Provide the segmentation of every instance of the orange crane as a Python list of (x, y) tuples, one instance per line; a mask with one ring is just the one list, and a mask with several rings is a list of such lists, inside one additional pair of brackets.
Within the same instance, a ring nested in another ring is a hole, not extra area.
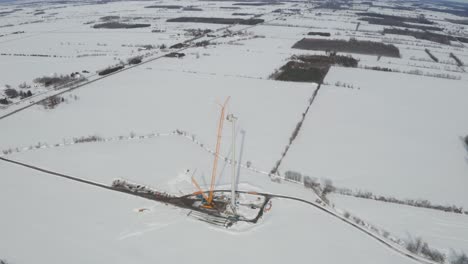
[(208, 201), (208, 196), (206, 196), (205, 192), (204, 192), (196, 181), (194, 177), (192, 175), (192, 182), (199, 191), (195, 192), (194, 195), (199, 195), (201, 194), (205, 200), (206, 201)]
[(204, 197), (205, 202), (203, 206), (205, 208), (212, 209), (214, 208), (213, 199), (213, 193), (215, 185), (215, 181), (217, 172), (217, 167), (221, 142), (222, 132), (225, 116), (225, 110), (230, 97), (228, 97), (225, 101), (223, 105), (221, 105), (221, 113), (218, 126), (217, 135), (217, 140), (214, 159), (210, 188), (208, 197), (203, 191), (193, 176), (192, 177), (192, 181), (196, 187), (199, 191), (193, 194), (200, 194)]

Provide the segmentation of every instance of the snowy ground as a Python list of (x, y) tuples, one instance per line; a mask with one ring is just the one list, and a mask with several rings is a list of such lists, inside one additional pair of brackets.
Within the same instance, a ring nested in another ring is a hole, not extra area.
[(468, 216), (464, 215), (442, 212), (435, 210), (412, 207), (388, 203), (365, 199), (339, 195), (331, 195), (330, 198), (337, 208), (344, 208), (352, 214), (362, 218), (376, 226), (388, 231), (391, 234), (404, 240), (410, 238), (421, 237), (424, 241), (428, 242), (430, 246), (444, 250), (449, 254), (451, 250), (468, 252), (468, 228), (467, 224)]
[(332, 68), (325, 81), (333, 84), (337, 81), (345, 81), (354, 85), (355, 89), (323, 85), (317, 101), (312, 107), (298, 138), (290, 150), (284, 162), (283, 170), (293, 170), (315, 177), (332, 179), (336, 186), (371, 191), (376, 194), (415, 199), (427, 199), (437, 204), (455, 204), (468, 207), (468, 194), (465, 187), (468, 183), (468, 174), (467, 152), (460, 138), (464, 136), (468, 130), (468, 126), (465, 122), (465, 114), (468, 110), (465, 99), (468, 95), (465, 82), (426, 78), (396, 73), (389, 73), (342, 68)]
[[(16, 154), (8, 155), (9, 158), (34, 164), (42, 167), (110, 185), (113, 180), (117, 178), (147, 185), (161, 191), (166, 191), (175, 195), (189, 194), (198, 191), (191, 182), (190, 176), (196, 169), (195, 176), (200, 185), (204, 188), (208, 188), (210, 181), (213, 158), (212, 154), (190, 140), (179, 136), (163, 136), (156, 138), (126, 140), (111, 142), (88, 143), (45, 149), (36, 149)], [(267, 175), (259, 173), (246, 169), (242, 169), (239, 180), (239, 188), (244, 191), (268, 192), (277, 194), (292, 195), (314, 202), (317, 197), (312, 191), (293, 184), (278, 184), (271, 181)], [(219, 174), (216, 183), (218, 189), (230, 189), (231, 167), (222, 160), (219, 166)], [(228, 157), (230, 149), (225, 149), (221, 154)]]
[[(30, 110), (19, 113), (11, 118), (5, 119), (2, 125), (10, 128), (6, 131), (2, 131), (1, 145), (7, 147), (19, 147), (40, 142), (55, 143), (65, 138), (86, 136), (94, 134), (108, 136), (127, 135), (131, 132), (142, 133), (172, 131), (176, 129), (184, 130), (196, 135), (199, 139), (214, 148), (220, 109), (218, 104), (231, 95), (228, 111), (236, 114), (239, 118), (239, 124), (245, 132), (245, 159), (263, 168), (270, 168), (276, 161), (277, 157), (286, 144), (291, 132), (307, 105), (315, 85), (308, 83), (300, 84), (262, 80), (161, 71), (151, 69), (150, 63), (147, 69), (135, 69), (129, 72), (108, 80), (92, 84), (85, 88), (74, 92), (80, 99), (67, 104), (58, 105), (57, 111), (49, 111), (36, 106)], [(228, 149), (231, 141), (230, 132), (230, 125), (227, 121), (223, 147)], [(21, 129), (25, 124), (36, 129), (33, 134), (28, 130)], [(281, 106), (288, 104), (287, 109)], [(277, 155), (264, 155), (269, 153)]]
[[(2, 226), (9, 226), (1, 231), (3, 239), (0, 248), (3, 257), (13, 263), (43, 262), (64, 263), (93, 263), (102, 262), (127, 263), (133, 261), (141, 263), (153, 263), (158, 259), (168, 263), (178, 263), (202, 259), (211, 263), (218, 261), (233, 263), (256, 261), (272, 263), (282, 263), (286, 261), (301, 262), (310, 258), (323, 260), (332, 263), (339, 263), (351, 259), (364, 263), (413, 263), (392, 252), (355, 230), (328, 216), (305, 205), (288, 201), (274, 200), (272, 210), (265, 215), (265, 224), (254, 227), (248, 231), (233, 234), (226, 230), (212, 227), (204, 223), (186, 217), (187, 211), (172, 208), (167, 206), (117, 193), (108, 192), (46, 176), (1, 163), (2, 174), (5, 184), (1, 184), (0, 203), (3, 212), (9, 212), (2, 217)], [(215, 248), (207, 260), (205, 251), (207, 247)], [(151, 209), (142, 213), (136, 212), (141, 208)], [(243, 254), (232, 254), (232, 247)], [(330, 254), (330, 247), (341, 254)]]
[[(294, 54), (326, 54), (322, 51), (292, 50), (292, 45), (312, 31), (330, 32), (332, 39), (362, 39), (394, 44), (401, 50), (401, 59), (352, 54), (359, 61), (360, 69), (332, 67), (306, 117), (300, 132), (279, 168), (281, 176), (289, 169), (312, 177), (332, 179), (336, 186), (368, 191), (397, 198), (428, 199), (434, 204), (468, 206), (468, 153), (461, 140), (468, 132), (466, 120), (468, 91), (466, 67), (459, 67), (449, 55), (452, 51), (468, 65), (468, 49), (402, 36), (380, 34), (383, 27), (358, 20), (357, 10), (366, 11), (365, 5), (356, 5), (353, 10), (311, 9), (311, 3), (289, 2), (281, 5), (243, 6), (230, 1), (219, 2), (187, 0), (174, 2), (164, 0), (74, 4), (54, 3), (44, 8), (36, 3), (21, 6), (22, 10), (0, 16), (0, 81), (0, 97), (7, 84), (16, 88), (25, 81), (36, 94), (48, 90), (43, 87), (34, 88), (33, 78), (47, 75), (80, 72), (92, 82), (98, 71), (136, 56), (143, 56), (143, 62), (170, 52), (160, 48), (193, 39), (187, 29), (209, 29), (213, 32), (196, 41), (210, 40), (210, 46), (185, 48), (183, 58), (161, 58), (86, 85), (62, 96), (68, 100), (51, 110), (37, 105), (0, 120), (0, 151), (13, 150), (5, 157), (105, 184), (121, 178), (178, 195), (196, 192), (190, 178), (192, 172), (203, 189), (209, 185), (220, 104), (230, 95), (227, 112), (238, 116), (237, 153), (243, 148), (242, 164), (251, 163), (251, 168), (240, 171), (239, 189), (293, 196), (314, 202), (319, 197), (298, 183), (273, 183), (267, 175), (280, 157), (317, 86), (313, 83), (279, 82), (268, 78)], [(273, 199), (273, 207), (257, 225), (228, 230), (211, 226), (187, 216), (188, 211), (118, 193), (103, 190), (32, 171), (2, 162), (0, 166), (0, 211), (0, 258), (13, 263), (129, 263), (180, 262), (271, 263), (317, 261), (323, 263), (401, 263), (414, 262), (382, 245), (349, 225), (310, 206), (287, 200)], [(409, 234), (422, 237), (433, 247), (468, 251), (466, 216), (333, 195), (332, 201), (336, 206), (402, 238)], [(168, 23), (166, 19), (184, 16), (246, 18), (233, 13), (263, 14), (264, 24), (255, 26), (194, 23)], [(93, 29), (92, 24), (101, 23), (104, 16), (120, 16), (119, 21), (130, 23), (149, 23), (150, 27), (134, 29)], [(466, 30), (443, 20), (456, 16), (420, 10), (448, 30), (467, 34)], [(229, 189), (231, 168), (221, 160), (217, 189)], [(232, 146), (231, 124), (226, 121), (220, 155), (229, 157)], [(92, 135), (115, 139), (111, 141), (61, 146), (72, 139)], [(153, 4), (201, 7), (202, 11), (145, 7)], [(410, 16), (411, 12), (372, 7), (369, 11)], [(37, 97), (0, 110), (0, 116), (27, 105)], [(394, 73), (365, 70), (366, 66), (387, 67), (401, 72)], [(0, 5), (0, 12), (14, 10), (15, 4)], [(449, 75), (457, 80), (422, 76), (435, 74)], [(440, 61), (434, 63), (425, 52), (427, 47)], [(128, 139), (130, 135), (147, 135), (153, 133), (159, 136)], [(187, 137), (170, 134), (177, 129), (188, 133)], [(418, 70), (422, 75), (409, 74)]]

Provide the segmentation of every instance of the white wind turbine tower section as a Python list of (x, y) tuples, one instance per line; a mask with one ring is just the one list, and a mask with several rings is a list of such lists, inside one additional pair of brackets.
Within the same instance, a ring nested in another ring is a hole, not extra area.
[(235, 212), (236, 202), (236, 193), (235, 195), (236, 189), (236, 163), (235, 159), (236, 151), (235, 144), (236, 146), (236, 125), (237, 117), (232, 114), (227, 115), (227, 120), (232, 123), (232, 146), (233, 146), (231, 162), (232, 167), (231, 184), (231, 207), (233, 211), (234, 212)]

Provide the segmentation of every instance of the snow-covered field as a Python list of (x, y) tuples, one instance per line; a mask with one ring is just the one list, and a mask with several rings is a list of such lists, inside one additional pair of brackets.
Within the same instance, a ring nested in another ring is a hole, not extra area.
[[(230, 96), (227, 112), (237, 116), (236, 155), (242, 151), (239, 190), (291, 196), (316, 204), (322, 198), (299, 183), (273, 181), (268, 174), (281, 157), (318, 86), (314, 83), (275, 81), (270, 76), (294, 55), (327, 54), (323, 51), (291, 49), (293, 45), (312, 31), (330, 33), (330, 37), (316, 37), (347, 40), (353, 38), (393, 44), (400, 49), (400, 59), (348, 53), (359, 60), (359, 68), (332, 67), (304, 119), (302, 126), (279, 167), (279, 177), (289, 170), (320, 179), (331, 179), (335, 186), (403, 199), (426, 199), (435, 204), (468, 207), (468, 149), (462, 141), (467, 134), (468, 92), (466, 67), (457, 65), (450, 52), (468, 64), (468, 49), (458, 43), (451, 46), (399, 35), (382, 35), (383, 26), (362, 21), (356, 11), (412, 16), (412, 12), (358, 3), (349, 9), (318, 8), (319, 2), (286, 2), (275, 5), (245, 5), (232, 1), (168, 1), (51, 2), (46, 4), (28, 1), (0, 4), (0, 98), (6, 98), (8, 88), (33, 92), (35, 98), (9, 98), (10, 105), (0, 104), (0, 156), (107, 185), (119, 178), (175, 195), (186, 195), (197, 191), (191, 181), (192, 173), (204, 190), (209, 186), (221, 104)], [(307, 204), (273, 197), (271, 210), (266, 212), (257, 224), (242, 223), (230, 229), (213, 226), (189, 216), (188, 210), (63, 179), (0, 161), (0, 259), (12, 263), (184, 263), (306, 263), (430, 263), (407, 258), (406, 253), (384, 245), (389, 241), (377, 234), (373, 237), (332, 215)], [(467, 216), (348, 197), (332, 194), (329, 198), (339, 212), (348, 211), (377, 227), (387, 230), (397, 237), (420, 236), (432, 246), (447, 253), (451, 249), (468, 252)], [(33, 103), (66, 90), (34, 83), (36, 77), (68, 75), (75, 72), (84, 77), (83, 86), (62, 94), (64, 101), (51, 109)], [(223, 158), (232, 156), (232, 123), (225, 121), (216, 189), (230, 189), (231, 166)], [(265, 22), (258, 25), (166, 22), (166, 19), (182, 17), (259, 18)], [(420, 9), (419, 13), (444, 26), (444, 33), (468, 34), (467, 30), (443, 19), (457, 16)], [(122, 29), (92, 28), (107, 21), (150, 25), (142, 28)], [(125, 65), (124, 70), (101, 78), (97, 72), (114, 65)], [(74, 138), (97, 136), (103, 141), (72, 144)], [(388, 68), (396, 72), (368, 71), (366, 67)], [(139, 57), (144, 62), (130, 67), (128, 59)], [(162, 57), (171, 52), (184, 53), (182, 58)], [(440, 60), (435, 63), (426, 52), (426, 47)]]
[[(351, 259), (364, 263), (412, 263), (412, 262), (388, 250), (355, 230), (328, 216), (299, 203), (274, 199), (272, 211), (265, 215), (264, 224), (253, 227), (247, 231), (239, 233), (232, 233), (228, 230), (211, 227), (205, 223), (186, 217), (186, 211), (116, 193), (108, 192), (54, 178), (44, 177), (26, 170), (2, 164), (2, 177), (5, 184), (1, 185), (1, 208), (7, 214), (2, 214), (2, 228), (1, 233), (3, 238), (0, 247), (1, 256), (13, 263), (37, 262), (42, 263), (97, 263), (101, 262), (126, 263), (130, 262), (149, 263), (160, 261), (167, 263), (195, 262), (224, 263), (254, 262), (281, 263), (285, 261), (303, 262), (309, 259), (321, 259), (330, 263), (339, 263)], [(149, 208), (143, 213), (136, 212), (141, 208)], [(206, 256), (206, 249), (211, 250), (208, 260)], [(341, 254), (330, 254), (330, 248)]]
[[(56, 111), (47, 111), (38, 106), (3, 120), (2, 125), (10, 128), (2, 133), (0, 145), (13, 148), (41, 142), (53, 144), (66, 138), (94, 135), (110, 136), (127, 135), (131, 132), (139, 133), (166, 132), (178, 129), (190, 132), (214, 148), (216, 137), (217, 123), (221, 109), (218, 104), (230, 96), (229, 112), (235, 113), (239, 118), (239, 124), (245, 132), (245, 160), (249, 160), (256, 165), (268, 169), (276, 162), (277, 157), (286, 144), (291, 132), (312, 95), (315, 85), (308, 83), (301, 84), (263, 80), (162, 71), (151, 69), (151, 62), (147, 68), (136, 68), (119, 76), (92, 84), (72, 94), (79, 96), (79, 100), (59, 105)], [(231, 142), (229, 125), (227, 122), (223, 147), (228, 148)], [(35, 131), (22, 129), (25, 123)]]
[(465, 188), (468, 184), (468, 173), (467, 152), (460, 137), (464, 137), (468, 128), (465, 115), (468, 111), (466, 82), (428, 78), (397, 73), (389, 73), (342, 68), (331, 68), (326, 81), (332, 84), (338, 81), (344, 81), (353, 85), (354, 89), (332, 86), (323, 86), (319, 93), (319, 98), (311, 108), (300, 134), (290, 150), (284, 162), (283, 170), (293, 170), (315, 177), (332, 179), (336, 186), (371, 191), (375, 194), (414, 199), (427, 199), (437, 204), (454, 204), (468, 208), (468, 193)]
[(468, 252), (468, 225), (467, 227), (468, 216), (458, 214), (441, 212), (435, 210), (412, 207), (347, 196), (337, 195), (331, 195), (330, 198), (337, 208), (346, 208), (346, 211), (358, 216), (379, 227), (404, 240), (412, 239), (420, 237), (434, 247), (450, 252), (450, 250)]
[[(202, 187), (208, 189), (211, 173), (213, 156), (209, 147), (201, 141), (203, 147), (189, 139), (182, 136), (161, 134), (157, 137), (141, 139), (139, 138), (118, 140), (106, 142), (89, 143), (39, 149), (27, 150), (21, 153), (9, 155), (8, 157), (19, 161), (32, 163), (38, 166), (102, 183), (109, 184), (115, 179), (119, 178), (147, 185), (159, 190), (166, 191), (175, 195), (188, 194), (197, 191), (190, 178), (193, 172)], [(240, 171), (239, 188), (244, 191), (258, 191), (299, 197), (313, 202), (317, 197), (312, 191), (288, 183), (280, 184), (272, 182), (267, 175), (244, 168)], [(230, 189), (231, 166), (222, 160), (219, 169), (219, 175), (215, 181), (219, 189)], [(226, 149), (221, 152), (223, 157), (228, 157), (230, 149)], [(251, 168), (256, 170), (260, 168), (254, 163)], [(243, 157), (243, 163), (247, 162)]]

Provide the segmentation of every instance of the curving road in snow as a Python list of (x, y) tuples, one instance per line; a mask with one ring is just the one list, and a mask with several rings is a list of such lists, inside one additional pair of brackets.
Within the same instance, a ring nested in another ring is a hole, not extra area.
[[(407, 257), (421, 264), (438, 264), (435, 262), (430, 261), (412, 253), (401, 247), (387, 241), (382, 237), (369, 231), (362, 227), (320, 204), (308, 201), (300, 198), (289, 196), (258, 192), (259, 195), (263, 195), (269, 198), (274, 198), (287, 199), (299, 202), (304, 203), (322, 211), (332, 217), (336, 218), (369, 236), (389, 249), (405, 257)], [(78, 177), (68, 175), (42, 168), (29, 164), (1, 157), (0, 160), (12, 164), (41, 172), (47, 174), (90, 185), (96, 187), (102, 188), (107, 190), (126, 193), (132, 195), (132, 193), (121, 191), (104, 184), (98, 182), (92, 181)], [(216, 190), (216, 192), (224, 192), (230, 190)], [(250, 193), (245, 191), (236, 191), (239, 193)], [(140, 196), (138, 196), (144, 198), (146, 197)]]

